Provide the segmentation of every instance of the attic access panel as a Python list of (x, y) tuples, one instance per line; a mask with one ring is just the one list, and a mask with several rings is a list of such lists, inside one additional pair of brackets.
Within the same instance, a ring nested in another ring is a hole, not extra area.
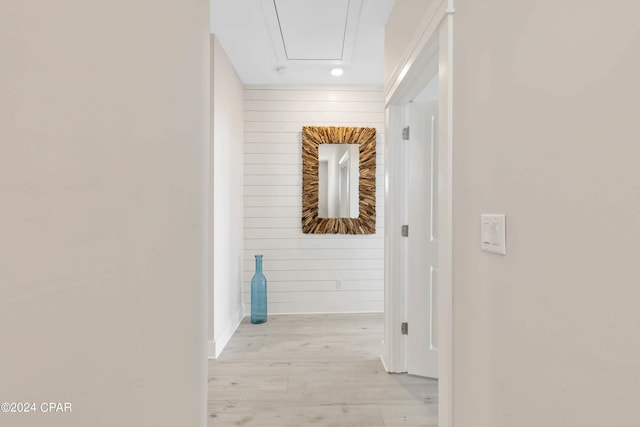
[(311, 59), (334, 60), (342, 60), (344, 47), (344, 41), (349, 0), (273, 0), (278, 19), (286, 56), (288, 60), (307, 60)]
[(306, 63), (346, 63), (350, 62), (355, 41), (362, 0), (262, 0), (265, 16), (278, 62), (283, 64), (289, 62)]

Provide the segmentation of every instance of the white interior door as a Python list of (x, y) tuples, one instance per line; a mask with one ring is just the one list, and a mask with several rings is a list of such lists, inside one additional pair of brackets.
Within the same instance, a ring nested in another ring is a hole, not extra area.
[(434, 378), (438, 378), (438, 354), (437, 295), (438, 285), (437, 220), (437, 134), (436, 129), (438, 109), (438, 101), (422, 101), (417, 99), (407, 105), (406, 118), (410, 129), (407, 151), (407, 200), (406, 204), (409, 229), (407, 241), (407, 320), (408, 324), (407, 347), (407, 371), (411, 374)]

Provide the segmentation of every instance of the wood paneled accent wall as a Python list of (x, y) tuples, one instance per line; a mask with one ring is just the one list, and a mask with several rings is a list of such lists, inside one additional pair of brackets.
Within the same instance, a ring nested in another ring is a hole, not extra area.
[[(384, 249), (383, 245), (384, 179), (384, 106), (382, 87), (302, 87), (246, 86), (245, 91), (244, 199), (244, 245), (245, 249), (243, 298), (247, 313), (250, 308), (250, 281), (254, 271), (254, 254), (263, 254), (265, 275), (268, 279), (269, 313), (343, 312), (383, 311), (383, 297)], [(371, 235), (315, 235), (303, 234), (300, 221), (302, 209), (302, 181), (301, 138), (303, 126), (376, 127), (376, 233)]]

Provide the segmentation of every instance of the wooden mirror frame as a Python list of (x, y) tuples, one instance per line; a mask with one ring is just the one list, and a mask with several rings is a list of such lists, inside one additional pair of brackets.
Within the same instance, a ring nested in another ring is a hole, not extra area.
[[(330, 127), (304, 126), (302, 133), (302, 231), (306, 234), (375, 234), (376, 210), (376, 184), (375, 180), (376, 170), (376, 129), (359, 127)], [(318, 218), (319, 194), (319, 144), (358, 144), (359, 148), (359, 216), (355, 218)]]

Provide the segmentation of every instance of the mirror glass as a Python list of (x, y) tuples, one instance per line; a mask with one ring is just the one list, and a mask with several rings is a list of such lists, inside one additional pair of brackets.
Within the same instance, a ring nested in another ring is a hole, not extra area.
[(357, 218), (359, 214), (359, 195), (358, 191), (359, 179), (359, 149), (358, 144), (320, 144), (319, 149), (318, 216), (320, 218)]

